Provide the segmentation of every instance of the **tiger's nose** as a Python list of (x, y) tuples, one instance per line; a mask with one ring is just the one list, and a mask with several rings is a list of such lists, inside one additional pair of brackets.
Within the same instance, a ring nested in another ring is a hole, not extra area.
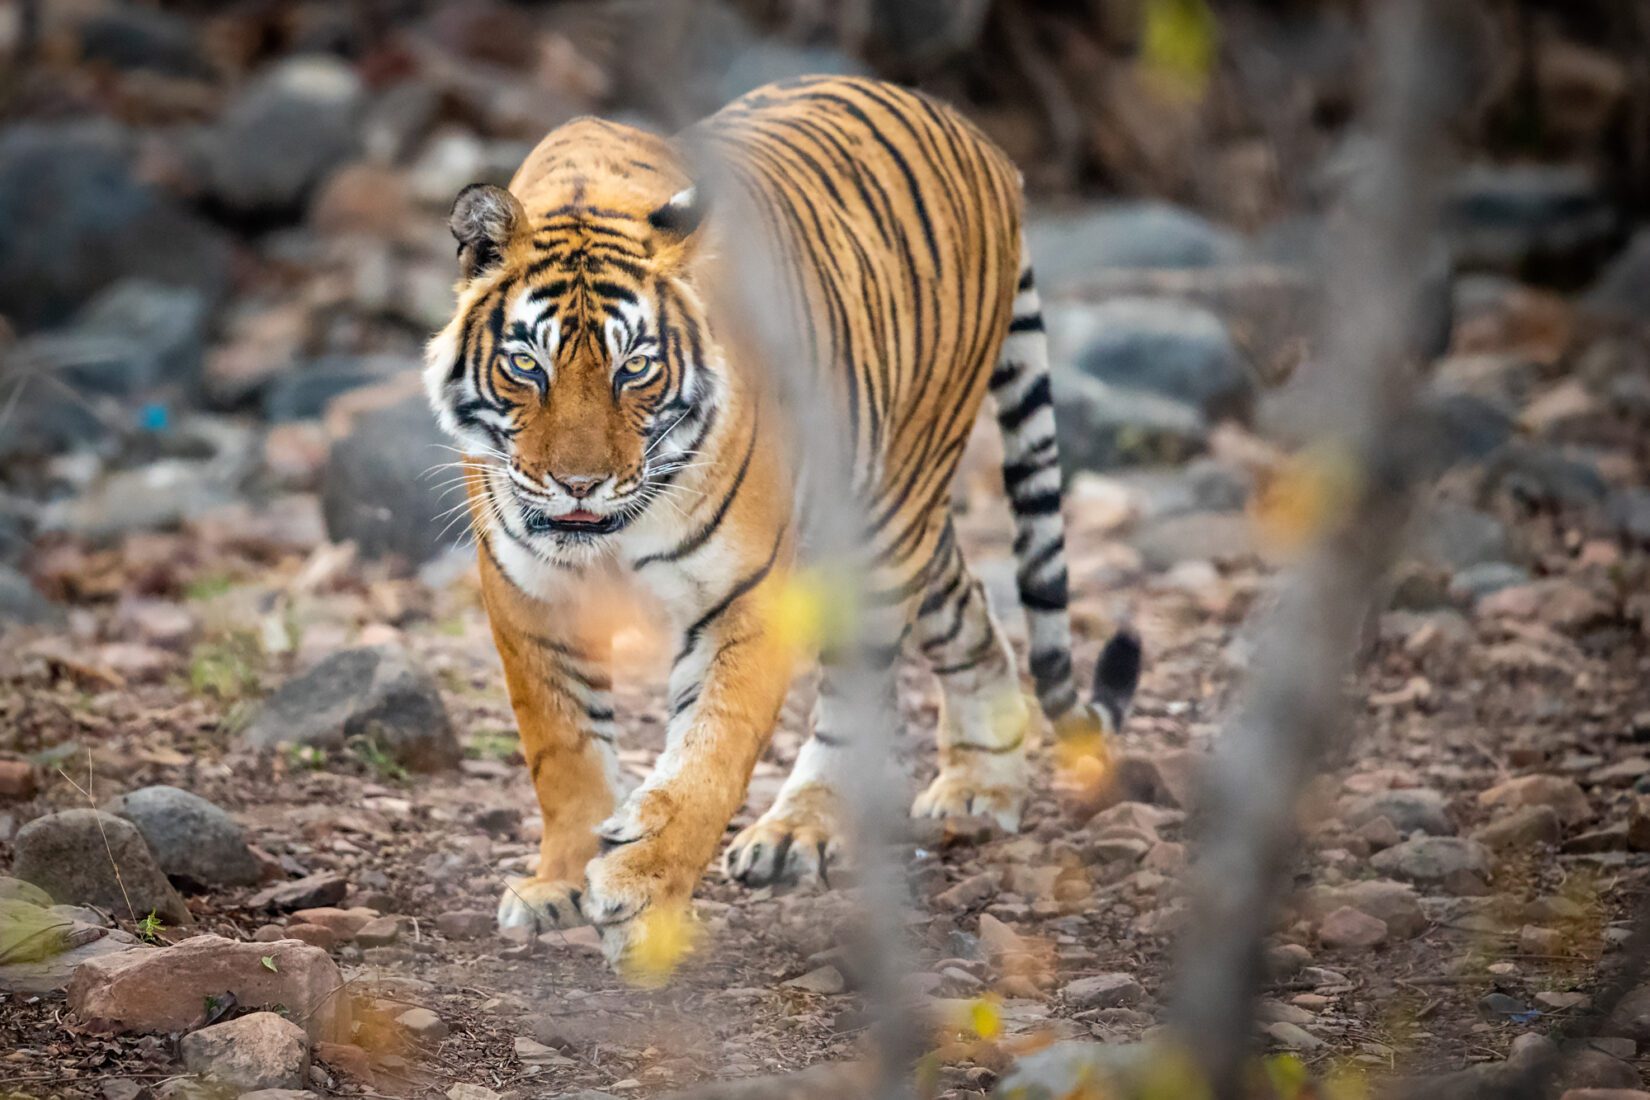
[(553, 476), (555, 481), (576, 499), (583, 499), (602, 483), (606, 480), (605, 476), (590, 475), (568, 476)]

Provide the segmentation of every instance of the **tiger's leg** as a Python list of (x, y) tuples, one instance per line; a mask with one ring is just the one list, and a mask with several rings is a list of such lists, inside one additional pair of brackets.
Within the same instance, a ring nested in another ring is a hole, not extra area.
[[(911, 523), (915, 548), (866, 574), (864, 598), (856, 611), (858, 654), (822, 654), (820, 690), (812, 718), (812, 730), (772, 806), (732, 841), (723, 858), (727, 875), (753, 888), (778, 882), (817, 881), (827, 885), (830, 866), (842, 859), (851, 843), (851, 807), (842, 794), (853, 784), (863, 785), (868, 753), (885, 751), (862, 740), (892, 731), (876, 727), (880, 719), (898, 724), (894, 667), (918, 600), (937, 561), (932, 556), (946, 539), (940, 522), (929, 517)], [(872, 766), (883, 767), (884, 755)]]
[(917, 610), (916, 639), (942, 687), (942, 707), (938, 733), (939, 774), (913, 804), (912, 816), (990, 815), (1005, 831), (1016, 832), (1030, 787), (1025, 741), (1033, 717), (1019, 684), (1012, 650), (990, 612), (981, 583), (969, 571), (948, 522), (927, 594)]
[(485, 550), (481, 562), (482, 591), (518, 724), (524, 754), (542, 815), (543, 831), (536, 874), (511, 881), (502, 894), (497, 913), (498, 927), (557, 928), (583, 923), (580, 904), (585, 865), (597, 850), (596, 825), (612, 811), (618, 780), (613, 717), (604, 655), (598, 643), (557, 630), (554, 624), (576, 620), (567, 610), (530, 598), (506, 579)]
[[(780, 882), (819, 882), (829, 886), (829, 868), (843, 859), (850, 817), (841, 793), (852, 780), (855, 756), (850, 740), (864, 715), (855, 715), (841, 694), (847, 677), (827, 659), (823, 667), (819, 694), (811, 718), (811, 731), (772, 806), (730, 843), (723, 858), (724, 873), (745, 885), (759, 887)], [(898, 714), (892, 697), (883, 700), (883, 714)], [(892, 676), (883, 678), (891, 686)]]
[(599, 828), (601, 854), (587, 865), (584, 914), (601, 930), (605, 955), (620, 969), (669, 962), (671, 926), (685, 918), (693, 889), (714, 854), (727, 824), (742, 801), (756, 760), (770, 736), (788, 690), (794, 662), (790, 647), (773, 637), (770, 610), (789, 567), (790, 534), (782, 529), (764, 563), (750, 564), (686, 630), (669, 678), (670, 704), (666, 746), (651, 774)]

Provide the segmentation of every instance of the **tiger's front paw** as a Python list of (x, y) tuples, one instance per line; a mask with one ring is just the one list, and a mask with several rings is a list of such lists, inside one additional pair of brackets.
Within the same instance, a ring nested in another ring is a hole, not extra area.
[(844, 847), (840, 799), (825, 786), (810, 786), (782, 794), (774, 806), (736, 836), (724, 854), (724, 872), (732, 879), (752, 888), (779, 883), (819, 883), (828, 887), (830, 868), (841, 863)]
[(535, 877), (513, 879), (508, 883), (501, 897), (497, 913), (497, 925), (501, 932), (518, 927), (538, 931), (545, 931), (576, 926), (586, 923), (581, 913), (582, 889), (575, 884), (564, 881)]
[(615, 971), (631, 982), (649, 986), (662, 985), (695, 944), (696, 927), (691, 910), (691, 896), (700, 868), (673, 851), (667, 837), (656, 836), (611, 849), (588, 864), (583, 910), (587, 920), (599, 930), (604, 954)]
[(911, 812), (914, 817), (944, 817), (989, 816), (1007, 833), (1018, 832), (1030, 785), (1024, 774), (1023, 761), (1018, 769), (1000, 766), (1007, 762), (997, 761), (997, 767), (965, 761), (944, 766), (928, 788), (914, 800)]

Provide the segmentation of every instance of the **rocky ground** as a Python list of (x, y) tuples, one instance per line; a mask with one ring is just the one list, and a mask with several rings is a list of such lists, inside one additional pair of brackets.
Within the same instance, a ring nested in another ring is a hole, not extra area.
[[(710, 871), (697, 894), (699, 941), (664, 988), (636, 988), (611, 974), (587, 931), (501, 940), (491, 920), (504, 881), (531, 865), (539, 826), (448, 476), (415, 376), (419, 343), (451, 308), (451, 249), (440, 219), (459, 186), (507, 175), (543, 126), (584, 109), (674, 118), (587, 24), (506, 6), (438, 5), (398, 35), (374, 37), (331, 4), (268, 5), (196, 20), (129, 3), (86, 3), (48, 20), (0, 136), (0, 1007), (0, 1092), (126, 1100), (297, 1090), (344, 1096), (644, 1096), (862, 1057), (869, 1043), (854, 893), (747, 891)], [(1650, 242), (1594, 151), (1622, 117), (1630, 73), (1598, 40), (1554, 31), (1533, 94), (1555, 108), (1541, 159), (1511, 165), (1468, 153), (1452, 178), (1414, 350), (1430, 366), (1415, 444), (1431, 465), (1403, 563), (1381, 593), (1340, 754), (1300, 808), (1305, 839), (1272, 944), (1261, 1044), (1327, 1078), (1434, 1078), (1445, 1097), (1477, 1096), (1582, 1020), (1617, 966), (1650, 869)], [(1140, 630), (1149, 655), (1112, 804), (1077, 814), (1051, 794), (1063, 778), (1046, 747), (1037, 753), (1038, 794), (1018, 837), (972, 821), (914, 828), (898, 854), (910, 888), (913, 969), (900, 986), (932, 1026), (924, 1071), (937, 1096), (1004, 1095), (1117, 1054), (1164, 1022), (1199, 821), (1198, 775), (1250, 656), (1250, 623), (1324, 505), (1322, 453), (1295, 453), (1315, 421), (1322, 184), (1354, 141), (1336, 127), (1357, 30), (1326, 14), (1301, 33), (1318, 65), (1290, 109), (1322, 124), (1300, 195), (1252, 136), (1163, 126), (1120, 66), (1085, 141), (1080, 179), (1193, 200), (1036, 203), (1031, 234), (1056, 368), (1080, 668), (1121, 620)], [(718, 103), (755, 74), (853, 65), (843, 55), (761, 39), (723, 9), (679, 50), (706, 74), (674, 110)], [(623, 766), (638, 778), (660, 750), (665, 640), (616, 592)], [(1008, 522), (989, 428), (970, 452), (955, 501), (965, 545), (1019, 643)], [(1646, 1088), (1650, 985), (1570, 1053), (1560, 1088)], [(902, 673), (903, 732), (889, 752), (914, 793), (931, 776), (936, 694), (917, 666)], [(810, 687), (799, 683), (731, 835), (768, 803), (800, 746)], [(986, 96), (969, 110), (1026, 162), (1040, 115), (1020, 99)], [(967, 64), (933, 83), (964, 102)], [(1063, 38), (1073, 72), (1092, 67), (1081, 43)], [(1265, 33), (1234, 17), (1233, 50)]]

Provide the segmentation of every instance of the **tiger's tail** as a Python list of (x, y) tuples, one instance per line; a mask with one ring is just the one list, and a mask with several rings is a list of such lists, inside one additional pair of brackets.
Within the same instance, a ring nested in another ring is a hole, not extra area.
[(1003, 476), (1016, 527), (1017, 589), (1029, 626), (1029, 662), (1038, 701), (1059, 736), (1069, 736), (1097, 728), (1108, 733), (1120, 729), (1135, 691), (1142, 663), (1139, 638), (1125, 627), (1108, 641), (1099, 658), (1089, 700), (1081, 703), (1074, 683), (1060, 475), (1046, 333), (1028, 252), (1023, 252), (1011, 323), (989, 384), (1004, 446)]

